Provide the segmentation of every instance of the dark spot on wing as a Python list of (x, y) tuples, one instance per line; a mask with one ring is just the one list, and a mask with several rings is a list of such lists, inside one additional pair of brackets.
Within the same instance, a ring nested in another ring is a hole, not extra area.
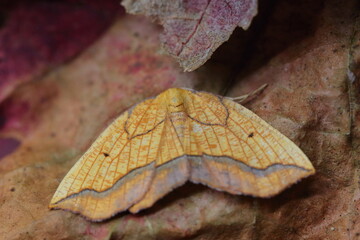
[(253, 132), (249, 134), (248, 137), (251, 138), (255, 135), (254, 134)]

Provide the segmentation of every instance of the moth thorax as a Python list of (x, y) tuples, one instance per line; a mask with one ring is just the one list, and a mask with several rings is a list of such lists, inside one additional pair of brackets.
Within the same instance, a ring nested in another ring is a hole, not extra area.
[(188, 118), (185, 112), (174, 112), (170, 114), (170, 119), (175, 130), (178, 136), (181, 137), (184, 135), (184, 132), (187, 125), (186, 122)]
[(175, 122), (184, 123), (185, 120), (186, 122), (187, 117), (186, 113), (182, 111), (178, 111), (180, 112), (174, 112), (170, 113), (170, 117), (172, 122), (175, 123)]

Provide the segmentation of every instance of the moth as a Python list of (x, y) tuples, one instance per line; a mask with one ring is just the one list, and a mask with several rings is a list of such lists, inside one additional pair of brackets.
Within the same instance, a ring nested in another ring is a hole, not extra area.
[(248, 195), (259, 197), (271, 197), (303, 178), (315, 173), (315, 169), (307, 157), (294, 143), (255, 114), (230, 98), (218, 96), (209, 93), (179, 88), (170, 88), (154, 98), (145, 100), (119, 116), (98, 138), (67, 174), (60, 184), (49, 205), (50, 209), (63, 209), (80, 214), (93, 221), (101, 221), (107, 219), (120, 212), (128, 210), (132, 213), (151, 207), (155, 202), (171, 191), (187, 182), (200, 183), (215, 189), (233, 194)]

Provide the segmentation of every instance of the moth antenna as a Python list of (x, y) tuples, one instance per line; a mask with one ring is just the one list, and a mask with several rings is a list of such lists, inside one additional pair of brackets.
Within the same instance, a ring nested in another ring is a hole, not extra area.
[(256, 96), (262, 93), (262, 92), (268, 85), (269, 84), (264, 84), (257, 89), (252, 92), (251, 92), (248, 94), (243, 95), (238, 97), (230, 98), (232, 100), (238, 103), (244, 103), (249, 101), (250, 99), (251, 98)]

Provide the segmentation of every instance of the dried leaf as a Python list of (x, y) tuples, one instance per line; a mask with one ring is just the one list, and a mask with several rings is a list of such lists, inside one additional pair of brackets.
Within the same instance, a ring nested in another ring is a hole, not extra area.
[[(149, 97), (172, 86), (180, 86), (193, 87), (200, 82), (191, 74), (184, 74), (171, 57), (156, 54), (158, 30), (142, 18), (130, 16), (117, 20), (110, 30), (94, 45), (70, 63), (52, 71), (44, 77), (16, 89), (8, 100), (2, 103), (1, 107), (5, 122), (0, 131), (0, 138), (14, 138), (22, 144), (13, 153), (3, 157), (0, 162), (0, 213), (5, 221), (0, 230), (0, 236), (9, 239), (28, 239), (40, 237), (50, 239), (75, 238), (84, 234), (92, 234), (95, 230), (80, 218), (76, 220), (66, 213), (56, 213), (43, 206), (44, 201), (49, 201), (60, 181), (79, 156), (111, 120), (127, 108), (144, 98)], [(74, 230), (69, 229), (71, 220), (77, 222)], [(47, 179), (39, 182), (35, 179)]]
[(5, 25), (0, 31), (0, 103), (20, 84), (31, 80), (38, 77), (50, 68), (70, 59), (94, 42), (99, 36), (110, 24), (116, 12), (116, 8), (110, 7), (103, 9), (92, 6), (86, 5), (79, 8), (78, 4), (66, 2), (59, 2), (55, 3), (33, 3), (25, 5), (21, 5), (11, 11), (9, 17), (5, 20)]
[[(294, 192), (290, 192), (270, 201), (260, 201), (256, 211), (262, 213), (256, 220), (262, 227), (257, 228), (257, 235), (264, 239), (360, 239), (359, 216), (359, 165), (353, 164), (358, 161), (360, 140), (358, 130), (360, 125), (359, 112), (359, 77), (349, 77), (354, 72), (351, 62), (360, 62), (353, 49), (359, 44), (359, 16), (354, 15), (356, 1), (339, 2), (335, 1), (317, 2), (302, 2), (301, 6), (296, 6), (283, 0), (269, 21), (273, 22), (256, 45), (262, 46), (261, 51), (257, 49), (252, 52), (255, 56), (248, 67), (257, 69), (231, 89), (231, 95), (236, 96), (264, 83), (269, 83), (266, 96), (261, 101), (253, 101), (250, 107), (257, 109), (256, 113), (268, 120), (274, 126), (284, 129), (284, 133), (297, 141), (313, 163), (317, 173), (308, 179), (308, 185)], [(302, 8), (302, 17), (292, 20)], [(259, 67), (259, 59), (263, 59), (268, 63)], [(291, 22), (291, 28), (284, 22)], [(354, 67), (359, 72), (360, 65)]]
[[(0, 106), (0, 139), (16, 139), (20, 144), (15, 151), (0, 159), (0, 214), (1, 218), (0, 239), (123, 239), (244, 239), (341, 240), (345, 239), (358, 240), (360, 236), (360, 195), (359, 186), (360, 168), (358, 162), (360, 151), (360, 106), (359, 97), (360, 77), (359, 18), (356, 0), (299, 1), (295, 4), (286, 0), (262, 2), (272, 6), (259, 8), (261, 20), (256, 22), (262, 29), (251, 44), (239, 46), (241, 41), (230, 39), (234, 48), (243, 47), (248, 49), (248, 55), (230, 54), (222, 50), (215, 57), (223, 54), (235, 64), (241, 57), (246, 64), (236, 65), (240, 71), (235, 85), (230, 87), (230, 96), (238, 96), (252, 91), (265, 83), (269, 84), (264, 92), (248, 102), (246, 106), (279, 130), (302, 148), (318, 172), (274, 198), (262, 200), (241, 196), (235, 196), (193, 184), (188, 184), (175, 190), (146, 211), (135, 215), (126, 213), (100, 224), (90, 223), (79, 216), (63, 211), (49, 211), (47, 206), (61, 180), (77, 160), (114, 117), (133, 104), (173, 86), (189, 87), (218, 93), (228, 74), (220, 57), (195, 72), (183, 74), (171, 58), (157, 55), (159, 30), (145, 19), (129, 16), (118, 19), (111, 29), (91, 47), (66, 64), (51, 70), (47, 74), (17, 88)], [(243, 32), (247, 37), (253, 32)]]
[(127, 12), (134, 14), (142, 14), (153, 18), (159, 21), (164, 28), (164, 32), (161, 37), (162, 44), (166, 52), (175, 58), (186, 71), (193, 71), (207, 61), (213, 53), (223, 42), (227, 41), (234, 30), (238, 26), (246, 30), (257, 12), (257, 0), (218, 0), (214, 1), (208, 0), (183, 0), (179, 1), (155, 0), (124, 0), (121, 4), (125, 7)]

